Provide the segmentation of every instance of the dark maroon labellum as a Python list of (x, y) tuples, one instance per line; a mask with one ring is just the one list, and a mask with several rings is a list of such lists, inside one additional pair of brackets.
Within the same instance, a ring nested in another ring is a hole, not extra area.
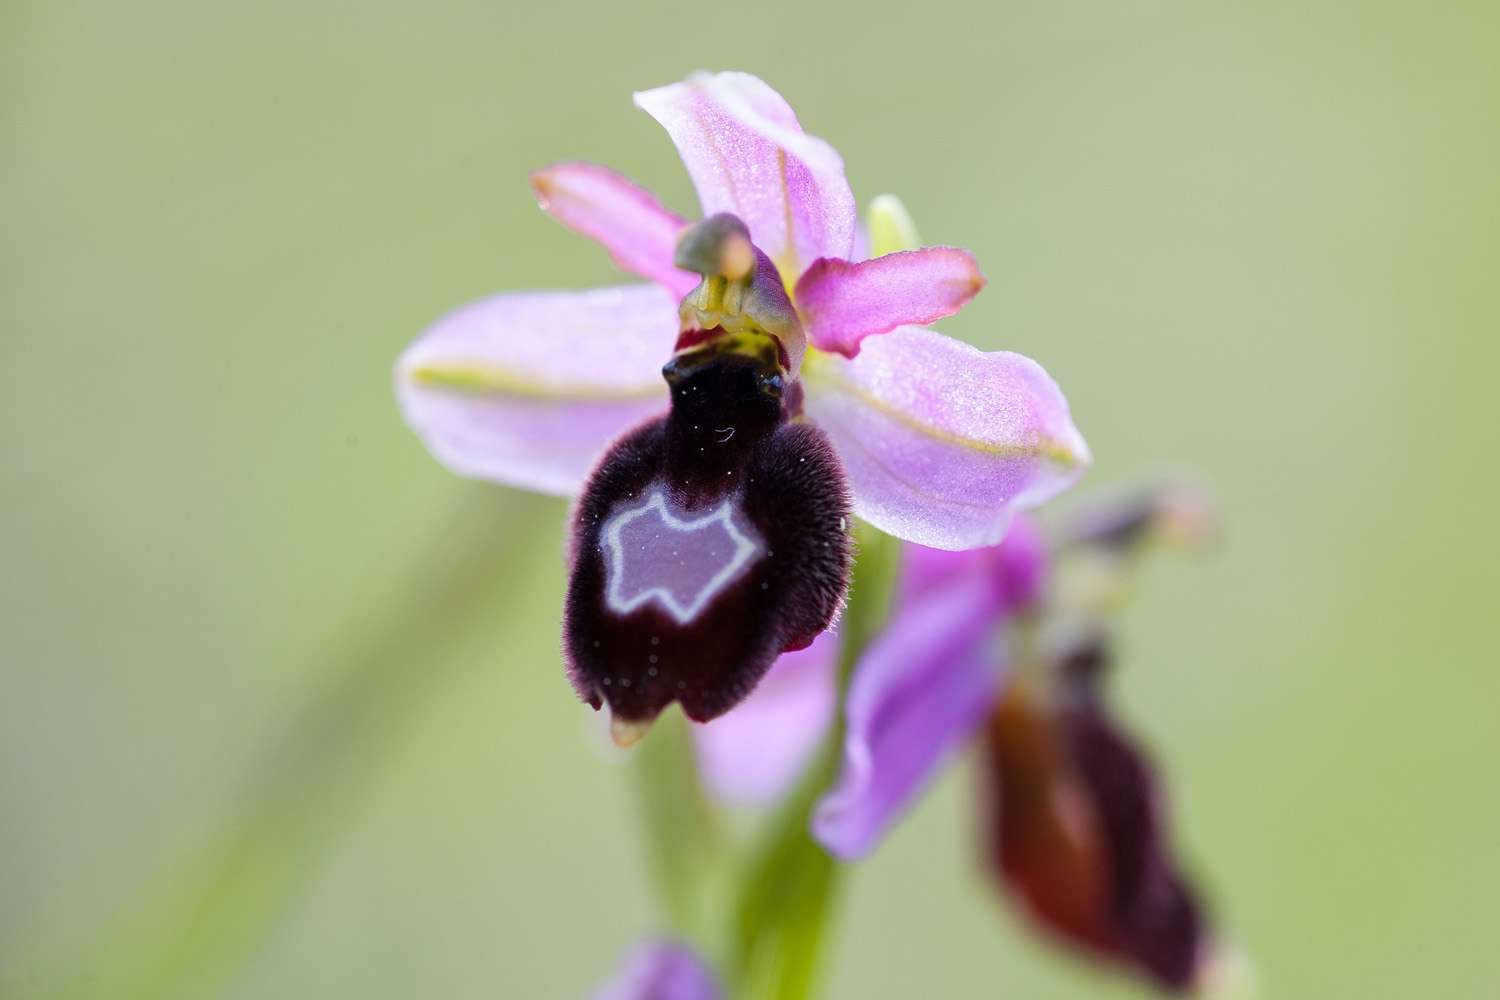
[(781, 353), (773, 338), (726, 335), (708, 337), (664, 368), (673, 399), (669, 415), (637, 428), (613, 447), (593, 474), (575, 510), (572, 570), (565, 616), (565, 648), (572, 682), (582, 698), (598, 709), (606, 701), (618, 723), (647, 723), (675, 699), (693, 720), (706, 721), (726, 712), (746, 696), (781, 652), (806, 646), (831, 623), (845, 595), (851, 556), (849, 498), (836, 454), (824, 434), (811, 425), (789, 420)]
[(1069, 942), (1139, 969), (1166, 990), (1189, 990), (1211, 953), (1201, 913), (1168, 850), (1159, 786), (1144, 756), (1108, 719), (1097, 686), (1105, 655), (1101, 646), (1085, 645), (1057, 664), (1059, 688), (1057, 704), (1044, 704), (1020, 690), (1004, 697), (990, 725), (987, 756), (995, 789), (992, 855), (1006, 885), (1018, 893), (1034, 916)]

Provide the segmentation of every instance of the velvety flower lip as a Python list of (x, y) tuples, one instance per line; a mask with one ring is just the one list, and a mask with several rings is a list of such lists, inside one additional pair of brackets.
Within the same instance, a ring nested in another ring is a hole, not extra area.
[(723, 1000), (724, 995), (707, 963), (686, 944), (670, 939), (645, 941), (633, 947), (625, 954), (615, 977), (591, 994), (590, 1000)]
[(1214, 962), (1215, 950), (1200, 910), (1167, 845), (1162, 792), (1148, 759), (1106, 714), (1098, 686), (1106, 655), (1103, 646), (1086, 638), (1063, 656), (1058, 675), (1059, 689), (1050, 697), (1019, 686), (1001, 702), (989, 726), (985, 755), (991, 782), (990, 856), (997, 875), (1023, 901), (1030, 915), (1067, 943), (1141, 971), (1163, 988), (1177, 993), (1195, 986)]

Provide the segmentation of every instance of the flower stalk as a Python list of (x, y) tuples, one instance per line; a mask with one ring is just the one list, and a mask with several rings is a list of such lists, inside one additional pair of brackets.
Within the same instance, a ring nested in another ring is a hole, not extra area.
[[(732, 981), (740, 985), (736, 995), (746, 1000), (801, 1000), (809, 995), (819, 970), (822, 947), (827, 942), (832, 904), (838, 893), (844, 868), (810, 834), (811, 815), (837, 774), (845, 732), (838, 716), (793, 793), (768, 822), (764, 837), (742, 871), (736, 920), (738, 949)], [(868, 644), (878, 635), (888, 619), (896, 584), (900, 546), (896, 539), (862, 522), (858, 528), (860, 553), (840, 629), (842, 640), (838, 668), (838, 693), (841, 702), (856, 663)]]
[[(635, 755), (636, 784), (646, 849), (667, 920), (678, 934), (690, 940), (722, 970), (731, 996), (745, 1000), (802, 1000), (812, 994), (827, 941), (843, 868), (810, 834), (811, 814), (837, 774), (843, 739), (842, 724), (834, 723), (790, 794), (766, 818), (753, 840), (735, 855), (700, 781), (685, 717), (675, 710), (664, 714)], [(838, 677), (840, 698), (863, 649), (878, 635), (888, 619), (897, 578), (899, 542), (862, 522), (856, 530), (861, 549), (842, 621)]]
[(726, 876), (727, 847), (722, 826), (699, 780), (687, 718), (678, 709), (665, 711), (635, 753), (632, 762), (647, 862), (668, 922), (678, 933), (694, 941), (705, 954), (717, 955), (723, 952), (714, 928), (714, 911), (722, 906)]

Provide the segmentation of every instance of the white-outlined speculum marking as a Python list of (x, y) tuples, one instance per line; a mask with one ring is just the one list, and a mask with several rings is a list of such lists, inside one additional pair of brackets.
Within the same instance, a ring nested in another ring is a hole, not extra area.
[[(699, 518), (682, 518), (673, 513), (661, 492), (657, 490), (644, 503), (616, 514), (605, 523), (601, 533), (607, 574), (606, 603), (618, 615), (628, 615), (653, 599), (681, 624), (691, 623), (706, 605), (744, 570), (761, 547), (752, 530), (736, 522), (733, 497), (725, 499), (715, 510)], [(661, 551), (654, 552), (641, 545), (644, 556), (628, 551), (624, 536), (626, 529), (641, 518), (654, 514), (663, 527), (651, 539)], [(649, 569), (660, 570), (673, 563), (675, 581), (660, 583), (650, 579), (645, 586), (631, 587), (627, 567), (631, 556), (654, 564)], [(716, 532), (703, 540), (711, 546), (705, 556), (699, 549), (700, 560), (712, 559), (710, 565), (688, 569), (687, 560), (667, 557), (694, 550), (683, 537), (705, 531)], [(715, 544), (723, 540), (719, 532), (728, 536), (731, 546)], [(702, 583), (694, 584), (693, 575), (708, 577)], [(675, 541), (670, 537), (662, 543), (661, 534), (676, 535)], [(721, 557), (719, 551), (733, 548)]]

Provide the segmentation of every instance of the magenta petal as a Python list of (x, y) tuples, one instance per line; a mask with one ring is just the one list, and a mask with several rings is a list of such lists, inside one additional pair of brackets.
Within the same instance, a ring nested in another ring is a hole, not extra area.
[(699, 72), (685, 81), (634, 94), (635, 103), (668, 129), (697, 190), (705, 217), (725, 211), (739, 217), (749, 228), (752, 241), (773, 260), (789, 282), (817, 257), (851, 257), (856, 223), (855, 201), (844, 174), (843, 159), (826, 141), (804, 133), (792, 109), (777, 92), (753, 75), (731, 72), (712, 74)]
[(1011, 352), (985, 352), (922, 327), (905, 326), (868, 341), (855, 359), (810, 350), (804, 364), (805, 412), (831, 434), (855, 493), (855, 513), (890, 534), (936, 548), (959, 549), (990, 545), (1002, 538), (1013, 512), (1042, 504), (1074, 485), (1092, 461), (1087, 446), (1072, 422), (1067, 401), (1051, 377), (1035, 361)]
[(858, 660), (846, 700), (846, 734), (843, 763), (838, 780), (817, 807), (812, 820), (812, 834), (834, 856), (847, 860), (866, 855), (941, 767), (983, 724), (996, 696), (998, 682), (997, 655), (988, 642), (999, 605), (995, 591), (981, 580), (965, 574), (930, 592), (927, 598), (903, 610)]
[(941, 246), (894, 253), (857, 263), (831, 258), (818, 259), (797, 282), (794, 298), (812, 347), (854, 358), (864, 337), (887, 333), (901, 325), (925, 325), (958, 312), (986, 284), (969, 251)]
[(686, 944), (669, 940), (641, 942), (627, 952), (615, 977), (592, 994), (589, 1000), (720, 1000), (723, 996), (710, 969), (703, 959)]
[(806, 648), (779, 657), (750, 696), (727, 714), (692, 728), (703, 782), (720, 799), (751, 805), (763, 805), (778, 799), (790, 788), (822, 740), (833, 718), (837, 696), (835, 672), (839, 641), (833, 632), (825, 632)]
[(395, 366), (395, 389), (404, 418), (438, 460), (459, 474), (553, 494), (576, 494), (594, 463), (619, 434), (667, 409), (670, 396), (660, 368), (671, 357), (679, 323), (673, 295), (658, 285), (632, 285), (581, 291), (545, 291), (499, 295), (467, 305), (441, 319), (406, 350)]
[(603, 245), (618, 268), (661, 284), (680, 298), (697, 286), (700, 277), (676, 267), (673, 262), (677, 237), (686, 221), (664, 207), (654, 195), (610, 168), (584, 162), (573, 161), (554, 164), (530, 174), (531, 185), (541, 207), (565, 226)]

